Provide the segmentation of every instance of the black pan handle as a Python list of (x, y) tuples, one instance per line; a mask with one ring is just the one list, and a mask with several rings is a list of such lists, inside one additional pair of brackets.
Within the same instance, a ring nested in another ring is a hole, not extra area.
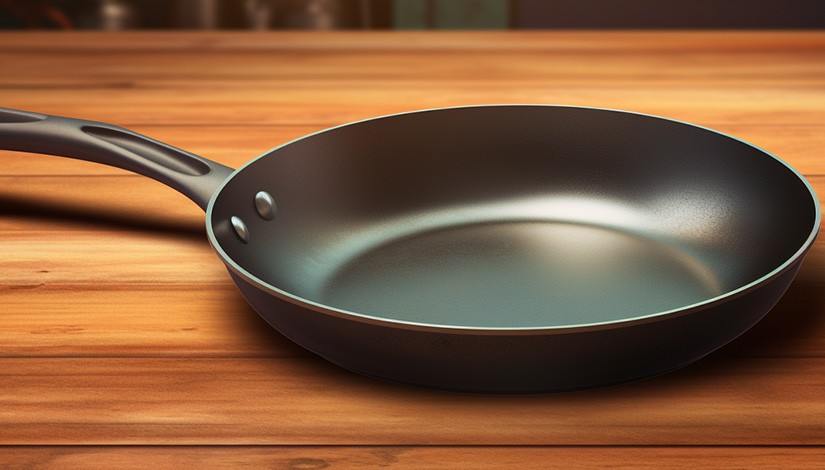
[(205, 210), (210, 199), (220, 185), (234, 170), (228, 167), (117, 126), (98, 122), (46, 115), (4, 108), (0, 108), (0, 149), (61, 156), (100, 163), (124, 169), (149, 177), (169, 186), (188, 197)]

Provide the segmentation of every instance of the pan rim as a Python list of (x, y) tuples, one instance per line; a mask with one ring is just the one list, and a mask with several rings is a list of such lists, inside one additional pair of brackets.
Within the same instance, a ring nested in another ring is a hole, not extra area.
[[(646, 113), (610, 108), (557, 104), (519, 103), (497, 103), (431, 108), (388, 114), (350, 122), (320, 130), (300, 137), (274, 147), (240, 166), (220, 184), (210, 199), (206, 212), (206, 229), (209, 242), (227, 267), (247, 283), (269, 294), (296, 305), (324, 314), (380, 326), (431, 332), (491, 335), (524, 335), (577, 333), (589, 331), (629, 327), (676, 317), (696, 312), (730, 301), (758, 288), (784, 273), (800, 262), (817, 237), (821, 222), (821, 207), (816, 193), (811, 185), (802, 174), (785, 161), (772, 153), (747, 141), (711, 128), (679, 120)], [(473, 108), (488, 108), (493, 107), (540, 107), (584, 109), (634, 115), (672, 122), (711, 132), (744, 144), (779, 162), (801, 181), (807, 190), (813, 203), (815, 215), (811, 231), (806, 239), (796, 252), (777, 267), (760, 277), (737, 288), (699, 302), (672, 309), (614, 320), (567, 325), (504, 327), (467, 326), (417, 322), (380, 317), (343, 309), (311, 300), (279, 288), (255, 276), (237, 263), (223, 250), (213, 230), (212, 218), (214, 205), (226, 185), (247, 167), (278, 150), (292, 144), (332, 130), (375, 120), (398, 116), (438, 111)]]

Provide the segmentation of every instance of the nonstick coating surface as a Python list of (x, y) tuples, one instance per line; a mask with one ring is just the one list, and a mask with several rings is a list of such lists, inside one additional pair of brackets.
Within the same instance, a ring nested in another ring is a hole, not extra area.
[[(815, 228), (816, 208), (812, 192), (801, 177), (779, 160), (750, 145), (718, 133), (679, 122), (630, 113), (584, 108), (541, 106), (490, 106), (435, 110), (385, 117), (336, 128), (287, 144), (248, 164), (228, 181), (208, 211), (213, 242), (232, 268), (252, 283), (302, 306), (358, 316), (426, 326), (489, 329), (557, 328), (622, 321), (679, 310), (734, 293), (780, 271), (804, 252)], [(253, 200), (260, 190), (271, 194), (278, 210), (273, 220), (266, 220), (257, 214)], [(243, 243), (230, 227), (231, 216), (242, 218), (249, 230), (249, 243)]]

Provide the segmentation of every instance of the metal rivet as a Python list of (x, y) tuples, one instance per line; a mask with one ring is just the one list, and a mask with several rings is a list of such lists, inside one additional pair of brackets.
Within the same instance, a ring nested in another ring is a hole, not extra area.
[(259, 191), (255, 196), (255, 206), (258, 213), (263, 219), (268, 220), (274, 219), (276, 210), (275, 204), (270, 194), (264, 191)]
[(236, 216), (232, 216), (230, 221), (234, 229), (236, 234), (243, 243), (249, 243), (249, 231), (246, 225), (240, 218)]

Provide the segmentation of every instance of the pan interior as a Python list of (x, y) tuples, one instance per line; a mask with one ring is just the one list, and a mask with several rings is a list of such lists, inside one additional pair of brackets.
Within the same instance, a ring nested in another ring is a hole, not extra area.
[[(371, 317), (439, 326), (485, 328), (546, 328), (618, 321), (679, 309), (718, 297), (761, 279), (794, 257), (809, 240), (817, 219), (812, 193), (801, 178), (780, 161), (747, 144), (717, 133), (674, 121), (615, 111), (545, 106), (496, 106), (446, 109), (386, 117), (333, 129), (290, 143), (251, 163), (229, 181), (211, 207), (210, 222), (217, 243), (231, 264), (250, 279), (295, 301)], [(272, 220), (258, 216), (253, 200), (258, 191), (268, 191), (278, 207)], [(250, 242), (241, 243), (228, 222), (235, 215), (247, 223)]]
[(685, 250), (641, 235), (598, 226), (560, 221), (519, 221), (482, 223), (425, 231), (385, 242), (349, 260), (326, 278), (318, 294), (321, 302), (355, 312), (391, 312), (393, 318), (427, 324), (435, 318), (452, 325), (484, 325), (490, 327), (545, 324), (564, 325), (620, 320), (629, 312), (653, 312), (692, 304), (722, 294), (721, 283), (712, 270)]

